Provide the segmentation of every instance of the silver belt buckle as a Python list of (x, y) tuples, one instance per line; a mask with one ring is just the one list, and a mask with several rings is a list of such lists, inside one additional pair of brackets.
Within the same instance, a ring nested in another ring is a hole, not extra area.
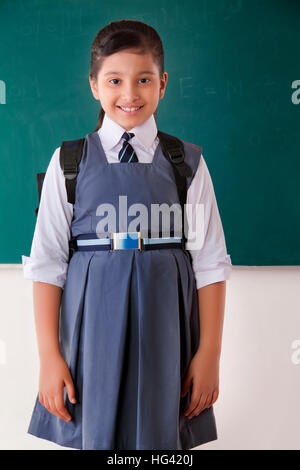
[[(141, 232), (113, 232), (112, 242), (112, 250), (129, 249), (137, 249), (142, 252), (142, 247)], [(135, 234), (138, 236), (131, 237), (130, 235), (132, 235)]]

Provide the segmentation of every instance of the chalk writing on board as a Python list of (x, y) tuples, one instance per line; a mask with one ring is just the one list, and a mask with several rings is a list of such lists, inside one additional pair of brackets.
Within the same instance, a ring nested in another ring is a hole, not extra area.
[(158, 28), (162, 24), (168, 26), (172, 28), (179, 28), (182, 30), (190, 27), (188, 15), (182, 15), (182, 6), (173, 2), (172, 7), (172, 14), (170, 14), (170, 10), (165, 8), (164, 7), (160, 8), (160, 15), (158, 11), (155, 16), (159, 21)]
[(201, 4), (199, 1), (199, 15), (201, 16), (201, 20), (205, 22), (211, 22), (214, 20), (220, 19), (223, 21), (228, 21), (243, 9), (243, 0), (219, 0), (216, 5), (208, 0), (202, 0)]
[(209, 95), (210, 94), (216, 94), (216, 92), (215, 88), (210, 87), (206, 87), (204, 88), (205, 94)]
[(291, 100), (293, 104), (298, 105), (300, 102), (300, 80), (294, 80), (291, 87), (294, 89), (296, 89), (295, 93), (294, 91), (291, 97)]
[(9, 97), (10, 103), (18, 102), (22, 102), (29, 101), (36, 98), (40, 98), (42, 96), (41, 91), (39, 79), (37, 73), (24, 75), (19, 79), (14, 82), (9, 87), (7, 93)]
[(0, 104), (6, 104), (6, 85), (4, 81), (0, 80)]
[(180, 96), (183, 98), (187, 98), (191, 96), (186, 90), (192, 88), (193, 86), (190, 82), (192, 79), (192, 77), (183, 77), (179, 79), (180, 89)]
[(233, 83), (228, 80), (227, 79), (226, 92), (226, 97), (228, 102), (230, 102), (233, 96), (234, 95), (238, 95), (242, 97), (244, 94), (244, 89), (242, 81), (236, 82), (238, 83)]
[(261, 144), (262, 140), (260, 135), (256, 134), (250, 134), (248, 137), (248, 144), (251, 146), (256, 147)]
[(23, 36), (29, 37), (34, 36), (36, 45), (39, 45), (41, 37), (40, 33), (52, 34), (56, 40), (60, 40), (62, 43), (67, 38), (77, 38), (88, 33), (83, 26), (82, 16), (83, 18), (83, 8), (81, 7), (70, 9), (68, 5), (63, 5), (62, 3), (57, 11), (57, 16), (50, 15), (47, 9), (39, 8), (35, 8), (34, 11), (26, 11), (23, 16), (23, 21), (15, 27), (17, 33)]

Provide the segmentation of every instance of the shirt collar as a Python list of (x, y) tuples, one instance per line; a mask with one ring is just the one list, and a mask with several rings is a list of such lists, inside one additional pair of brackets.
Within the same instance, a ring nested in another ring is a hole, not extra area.
[[(105, 150), (109, 150), (118, 144), (125, 130), (122, 126), (120, 126), (117, 122), (113, 120), (105, 113), (102, 124), (98, 131), (101, 142)], [(157, 128), (153, 113), (146, 121), (141, 124), (133, 128), (128, 132), (132, 132), (136, 135), (133, 138), (133, 143), (136, 138), (136, 142), (140, 144), (147, 150), (149, 150), (153, 144), (154, 141), (157, 136)]]

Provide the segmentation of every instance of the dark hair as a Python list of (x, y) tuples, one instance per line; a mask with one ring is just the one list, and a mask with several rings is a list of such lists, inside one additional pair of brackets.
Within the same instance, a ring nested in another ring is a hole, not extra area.
[[(164, 68), (164, 54), (162, 42), (156, 30), (150, 26), (142, 22), (134, 20), (121, 20), (110, 23), (100, 30), (93, 41), (91, 48), (90, 76), (92, 80), (96, 80), (99, 71), (103, 62), (104, 58), (119, 51), (127, 49), (136, 49), (139, 54), (151, 53), (154, 61), (157, 65), (159, 69), (160, 77), (163, 78)], [(97, 126), (94, 132), (98, 130), (102, 124), (105, 112), (101, 107), (100, 110)], [(156, 117), (157, 110), (153, 114)]]

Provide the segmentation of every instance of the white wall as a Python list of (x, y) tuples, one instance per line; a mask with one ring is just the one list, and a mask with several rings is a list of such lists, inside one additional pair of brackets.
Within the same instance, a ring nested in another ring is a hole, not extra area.
[[(300, 324), (299, 305), (300, 267), (234, 267), (231, 278), (227, 283), (226, 305), (220, 380), (220, 395), (214, 406), (219, 436), (218, 440), (199, 447), (197, 449), (300, 449), (299, 419), (300, 415)], [(61, 450), (65, 448), (27, 434), (27, 430), (38, 388), (39, 365), (35, 331), (32, 298), (32, 282), (24, 279), (21, 265), (0, 265), (1, 306), (0, 327), (0, 374), (1, 378), (0, 395), (0, 449), (50, 449)], [(298, 339), (298, 351), (291, 346)]]

